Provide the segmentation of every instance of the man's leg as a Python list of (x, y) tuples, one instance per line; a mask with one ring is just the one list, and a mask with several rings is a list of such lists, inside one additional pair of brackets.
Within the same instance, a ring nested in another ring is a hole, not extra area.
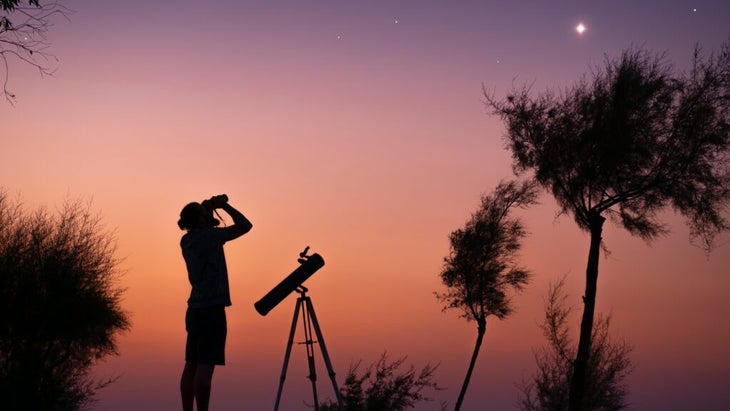
[(195, 395), (194, 386), (197, 364), (190, 362), (186, 362), (182, 374), (180, 385), (180, 389), (183, 407), (183, 411), (193, 411), (194, 397)]
[(197, 364), (194, 380), (194, 392), (198, 411), (208, 411), (212, 379), (214, 369), (215, 365), (201, 364)]

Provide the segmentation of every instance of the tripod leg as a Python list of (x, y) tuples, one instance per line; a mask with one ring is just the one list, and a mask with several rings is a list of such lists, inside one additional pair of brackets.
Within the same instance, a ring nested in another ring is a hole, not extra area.
[(277, 411), (279, 407), (283, 386), (285, 380), (290, 356), (294, 339), (295, 331), (301, 305), (303, 304), (303, 298), (296, 299), (297, 300), (293, 317), (286, 349), (279, 385), (277, 393), (276, 401), (274, 410)]
[(309, 307), (312, 303), (308, 296), (303, 298), (304, 309), (302, 313), (304, 333), (305, 333), (305, 341), (309, 372), (309, 378), (311, 382), (313, 395), (314, 407), (314, 411), (319, 411), (319, 407), (317, 389), (316, 385), (317, 379), (314, 355), (314, 350), (313, 346), (314, 342), (312, 338), (312, 326)]
[(332, 383), (337, 400), (339, 410), (344, 411), (344, 404), (342, 396), (337, 384), (334, 370), (327, 351), (325, 343), (311, 300), (308, 299), (308, 304), (306, 304), (305, 308), (308, 312), (315, 330), (318, 342), (320, 346), (330, 379)]

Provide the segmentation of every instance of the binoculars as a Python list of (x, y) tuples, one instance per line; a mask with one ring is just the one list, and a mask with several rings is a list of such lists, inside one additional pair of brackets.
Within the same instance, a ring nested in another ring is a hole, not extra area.
[(213, 210), (220, 207), (223, 204), (228, 202), (228, 197), (224, 193), (220, 195), (213, 196), (209, 199), (203, 200), (201, 203), (202, 206), (212, 211)]

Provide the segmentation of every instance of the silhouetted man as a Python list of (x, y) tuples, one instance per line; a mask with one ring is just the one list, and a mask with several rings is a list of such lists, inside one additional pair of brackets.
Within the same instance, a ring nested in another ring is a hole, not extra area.
[[(251, 222), (241, 213), (229, 204), (227, 196), (219, 195), (199, 203), (189, 203), (182, 209), (178, 223), (179, 227), (187, 231), (182, 237), (180, 242), (188, 273), (188, 277), (192, 287), (185, 319), (187, 335), (185, 354), (185, 364), (181, 379), (180, 389), (184, 411), (192, 411), (195, 401), (198, 411), (208, 411), (212, 377), (215, 365), (225, 365), (225, 343), (227, 331), (225, 308), (231, 305), (228, 276), (223, 248), (224, 243), (237, 238), (248, 232), (252, 227)], [(231, 216), (234, 224), (223, 228), (217, 227), (220, 222), (212, 216), (215, 209), (221, 209)]]

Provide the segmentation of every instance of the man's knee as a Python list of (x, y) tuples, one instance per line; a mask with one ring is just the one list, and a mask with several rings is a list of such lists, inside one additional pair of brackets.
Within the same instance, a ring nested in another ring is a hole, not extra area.
[(211, 384), (214, 367), (213, 365), (199, 364), (196, 369), (194, 383), (196, 392), (206, 391), (210, 391)]

